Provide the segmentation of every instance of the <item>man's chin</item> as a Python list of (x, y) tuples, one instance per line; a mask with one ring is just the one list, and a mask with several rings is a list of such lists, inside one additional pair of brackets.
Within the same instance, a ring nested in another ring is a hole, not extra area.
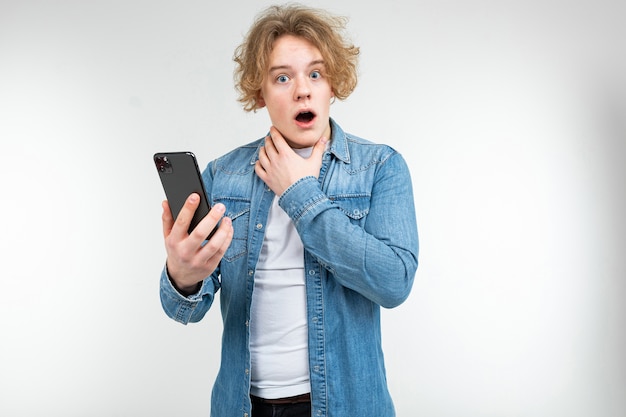
[(296, 149), (306, 148), (314, 146), (320, 138), (318, 137), (316, 138), (314, 134), (307, 134), (303, 135), (294, 136), (295, 140), (290, 137), (283, 136), (291, 148)]

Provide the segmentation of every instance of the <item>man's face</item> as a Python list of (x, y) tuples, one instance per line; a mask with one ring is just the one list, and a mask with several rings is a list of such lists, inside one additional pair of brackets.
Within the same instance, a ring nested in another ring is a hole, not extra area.
[(290, 35), (283, 35), (275, 41), (269, 57), (268, 71), (265, 75), (258, 102), (261, 107), (266, 106), (273, 126), (280, 132), (292, 148), (300, 148), (313, 146), (323, 136), (330, 140), (330, 124), (329, 119), (330, 101), (333, 95), (329, 81), (324, 77), (325, 71), (324, 64), (321, 53), (313, 44), (302, 38)]

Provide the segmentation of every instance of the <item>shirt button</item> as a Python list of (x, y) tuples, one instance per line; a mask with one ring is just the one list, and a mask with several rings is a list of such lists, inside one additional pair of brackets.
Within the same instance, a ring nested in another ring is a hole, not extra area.
[(315, 270), (309, 270), (309, 275), (315, 275)]
[(245, 322), (245, 326), (248, 327), (249, 326), (249, 322), (247, 319)]
[(248, 375), (249, 373), (249, 369), (245, 369), (245, 374)]
[(248, 413), (244, 413), (243, 416), (244, 417), (248, 417), (249, 416)]
[(254, 272), (253, 270), (249, 270), (248, 273), (249, 276), (251, 276), (255, 273)]
[(261, 230), (263, 227), (264, 226), (260, 223), (259, 222), (256, 226), (256, 227), (257, 230)]
[(314, 370), (315, 372), (319, 372), (319, 368), (320, 370), (319, 366), (314, 366)]

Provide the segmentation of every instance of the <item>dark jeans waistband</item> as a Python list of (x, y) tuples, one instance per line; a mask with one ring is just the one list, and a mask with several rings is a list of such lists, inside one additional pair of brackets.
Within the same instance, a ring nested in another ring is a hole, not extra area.
[(311, 398), (310, 393), (289, 397), (274, 399), (266, 399), (262, 398), (252, 395), (250, 395), (252, 401), (260, 404), (277, 405), (299, 404), (304, 403), (311, 403)]

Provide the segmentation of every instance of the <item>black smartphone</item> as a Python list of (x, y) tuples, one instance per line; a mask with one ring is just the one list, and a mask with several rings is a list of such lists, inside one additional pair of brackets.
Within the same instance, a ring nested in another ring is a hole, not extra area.
[[(177, 217), (189, 195), (196, 192), (200, 197), (200, 203), (192, 219), (188, 232), (190, 233), (205, 216), (209, 213), (210, 207), (209, 203), (195, 155), (191, 152), (163, 152), (154, 154), (153, 159), (161, 181), (171, 211), (174, 218), (178, 218)], [(215, 230), (215, 228), (207, 238), (208, 240)]]

